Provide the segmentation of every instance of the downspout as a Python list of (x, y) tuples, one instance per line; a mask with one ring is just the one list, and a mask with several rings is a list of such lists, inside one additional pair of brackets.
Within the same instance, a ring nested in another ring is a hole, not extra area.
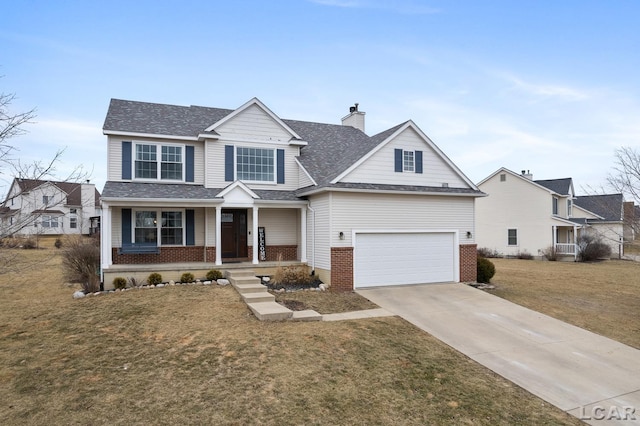
[(312, 228), (311, 232), (312, 244), (311, 243), (312, 249), (312, 267), (311, 276), (315, 275), (315, 221), (315, 211), (308, 203), (307, 208), (311, 211), (312, 215)]

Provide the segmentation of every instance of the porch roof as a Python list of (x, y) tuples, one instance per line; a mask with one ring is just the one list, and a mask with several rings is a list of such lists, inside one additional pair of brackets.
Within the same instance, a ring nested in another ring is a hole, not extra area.
[[(102, 197), (103, 201), (120, 200), (142, 199), (151, 201), (156, 200), (174, 200), (179, 201), (210, 200), (216, 202), (222, 202), (223, 198), (216, 196), (225, 188), (206, 188), (202, 185), (125, 182), (108, 181), (105, 185)], [(295, 191), (271, 190), (257, 190), (251, 190), (263, 201), (284, 201), (288, 202), (297, 201), (305, 201), (296, 196)]]

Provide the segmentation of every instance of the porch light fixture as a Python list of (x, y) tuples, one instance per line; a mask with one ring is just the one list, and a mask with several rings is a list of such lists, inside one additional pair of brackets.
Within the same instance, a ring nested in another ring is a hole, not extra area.
[(472, 236), (472, 235), (471, 231), (467, 231), (466, 234), (467, 238), (471, 238)]
[(339, 232), (339, 238), (340, 240), (344, 240), (345, 237), (343, 232), (341, 232), (343, 231)]

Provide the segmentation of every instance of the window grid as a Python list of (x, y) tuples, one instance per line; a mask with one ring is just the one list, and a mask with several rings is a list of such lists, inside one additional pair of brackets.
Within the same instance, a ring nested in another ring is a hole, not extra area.
[(167, 179), (182, 180), (182, 148), (175, 146), (162, 146), (162, 150), (161, 175), (161, 179)]
[(163, 245), (181, 245), (183, 242), (183, 229), (182, 212), (176, 211), (168, 212), (162, 212), (161, 241)]
[(156, 145), (150, 145), (136, 144), (135, 178), (140, 178), (157, 179), (157, 162)]
[(77, 228), (77, 218), (73, 217), (71, 217), (70, 220), (70, 228), (75, 229)]
[(403, 171), (406, 172), (414, 172), (415, 170), (415, 155), (414, 151), (403, 151)]
[(155, 211), (137, 211), (135, 214), (135, 243), (157, 243), (157, 215)]
[(508, 245), (511, 246), (516, 246), (518, 242), (517, 239), (517, 229), (508, 229)]
[(57, 228), (58, 226), (58, 218), (53, 216), (47, 215), (43, 215), (41, 219), (41, 224), (43, 228)]
[(274, 149), (248, 148), (237, 147), (237, 166), (236, 164), (237, 179), (241, 180), (252, 181), (273, 182), (275, 174), (274, 155)]

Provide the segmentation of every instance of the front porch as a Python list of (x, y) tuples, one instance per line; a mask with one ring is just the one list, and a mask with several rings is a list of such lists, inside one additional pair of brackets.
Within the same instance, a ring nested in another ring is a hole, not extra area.
[(291, 261), (265, 261), (258, 264), (254, 264), (250, 261), (226, 263), (217, 266), (214, 262), (187, 262), (165, 263), (127, 264), (115, 264), (103, 271), (103, 281), (105, 290), (113, 288), (112, 284), (114, 277), (133, 278), (139, 282), (145, 281), (151, 273), (158, 273), (162, 275), (163, 281), (179, 281), (182, 274), (186, 272), (192, 273), (196, 279), (204, 279), (208, 270), (217, 269), (223, 272), (246, 269), (251, 269), (255, 271), (256, 275), (273, 275), (278, 267), (299, 266), (308, 267), (307, 263), (295, 260)]

